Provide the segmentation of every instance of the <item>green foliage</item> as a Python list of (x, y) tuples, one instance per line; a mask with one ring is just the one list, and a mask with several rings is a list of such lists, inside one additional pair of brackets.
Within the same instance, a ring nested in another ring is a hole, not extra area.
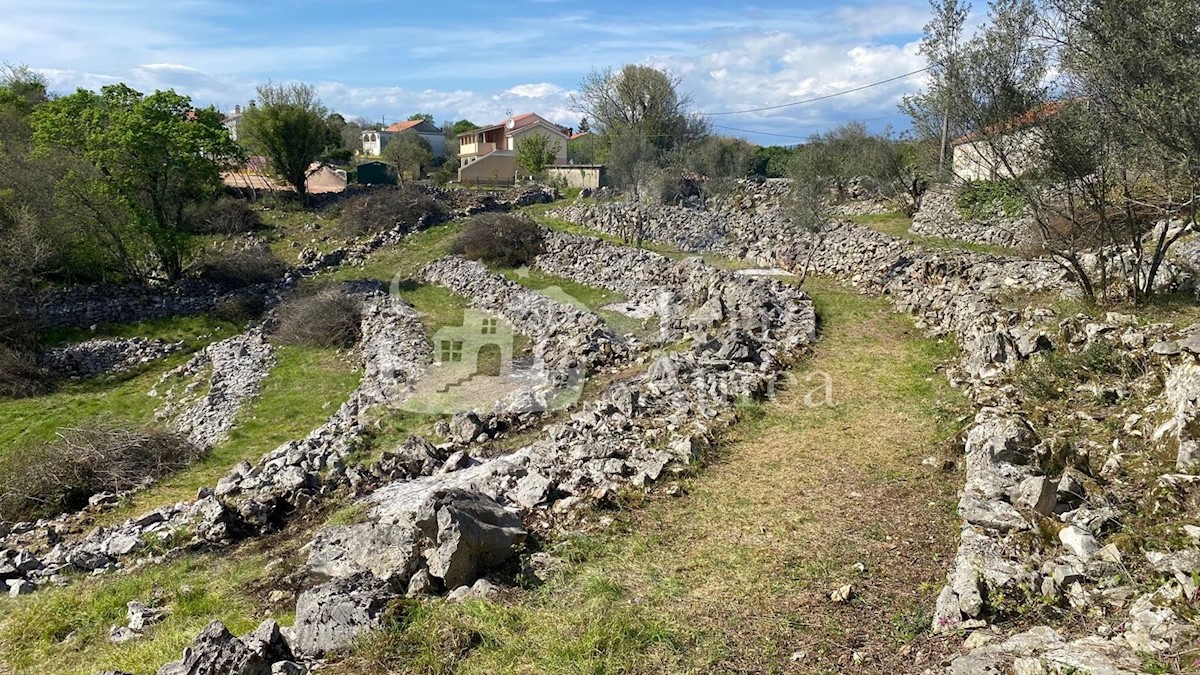
[(602, 154), (604, 150), (604, 142), (594, 133), (589, 133), (578, 138), (572, 139), (567, 142), (567, 150), (568, 160), (574, 164), (602, 164)]
[(414, 179), (420, 177), (422, 172), (433, 160), (432, 149), (430, 143), (414, 130), (410, 129), (403, 132), (392, 138), (382, 150), (381, 158), (396, 169), (398, 178), (402, 181), (406, 173), (411, 173)]
[(181, 277), (190, 242), (185, 213), (190, 205), (212, 198), (221, 186), (220, 175), (221, 163), (238, 155), (215, 108), (195, 109), (190, 99), (170, 91), (144, 95), (124, 85), (104, 86), (99, 94), (85, 90), (41, 104), (31, 116), (34, 143), (44, 152), (56, 149), (78, 157), (84, 166), (71, 172), (62, 184), (89, 209), (105, 246), (114, 251), (124, 273), (145, 279), (157, 275), (136, 253), (143, 247), (153, 256), (159, 272), (170, 281)]
[(753, 149), (753, 158), (751, 168), (753, 174), (768, 178), (781, 178), (786, 176), (788, 168), (797, 150), (796, 146), (758, 146)]
[(704, 120), (688, 113), (692, 100), (690, 95), (679, 91), (681, 78), (667, 71), (647, 66), (629, 64), (617, 71), (610, 69), (590, 72), (580, 84), (574, 99), (577, 109), (586, 114), (605, 134), (633, 131), (645, 138), (659, 151), (668, 151), (689, 141), (703, 136), (708, 129)]
[(1021, 364), (1015, 373), (1018, 389), (1038, 400), (1046, 401), (1072, 397), (1076, 395), (1076, 388), (1083, 384), (1094, 382), (1105, 376), (1117, 376), (1129, 380), (1133, 380), (1145, 373), (1148, 366), (1144, 361), (1101, 341), (1094, 341), (1078, 352), (1058, 350), (1036, 356)]
[(962, 186), (956, 198), (957, 209), (966, 218), (978, 221), (990, 220), (997, 214), (997, 206), (1005, 216), (1011, 218), (1019, 217), (1024, 212), (1025, 202), (1022, 194), (1012, 181), (1002, 180), (993, 181), (969, 181)]
[(540, 176), (548, 166), (552, 165), (560, 148), (559, 142), (551, 140), (549, 136), (534, 132), (525, 135), (517, 140), (515, 150), (515, 161), (518, 167), (528, 175), (533, 176)]
[(745, 178), (751, 171), (753, 148), (743, 140), (712, 136), (707, 136), (686, 145), (677, 155), (676, 163), (683, 169), (700, 177), (699, 189), (702, 206), (706, 205), (708, 197), (727, 194), (733, 189), (739, 179)]
[(479, 128), (481, 128), (469, 120), (462, 119), (453, 123), (450, 128), (451, 133), (456, 136)]
[(434, 122), (434, 116), (429, 113), (415, 113), (406, 118), (410, 121), (422, 120), (431, 124), (435, 123)]
[(258, 102), (243, 113), (239, 134), (251, 152), (267, 158), (272, 173), (289, 185), (301, 196), (307, 195), (306, 183), (314, 164), (323, 158), (327, 152), (341, 145), (340, 133), (332, 129), (327, 122), (328, 112), (317, 96), (315, 86), (304, 84), (268, 84), (257, 87)]

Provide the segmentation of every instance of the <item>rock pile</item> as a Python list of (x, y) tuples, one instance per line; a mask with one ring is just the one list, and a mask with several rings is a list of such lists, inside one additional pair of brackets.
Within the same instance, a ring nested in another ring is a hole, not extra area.
[(123, 372), (165, 357), (184, 349), (183, 342), (169, 343), (164, 341), (144, 338), (96, 338), (82, 342), (49, 349), (40, 356), (40, 364), (57, 376), (72, 378), (87, 378), (97, 375)]
[(1003, 205), (999, 203), (993, 205), (992, 213), (982, 220), (974, 220), (965, 216), (957, 206), (958, 186), (934, 185), (922, 198), (921, 207), (914, 217), (910, 230), (918, 235), (963, 241), (1007, 248), (1019, 248), (1036, 242), (1037, 236), (1032, 219), (1028, 216), (1011, 217), (1006, 214)]
[(156, 413), (156, 417), (184, 435), (197, 447), (207, 449), (224, 440), (232, 429), (238, 412), (261, 392), (262, 384), (274, 363), (274, 353), (270, 344), (263, 337), (261, 329), (257, 328), (212, 344), (197, 353), (186, 363), (164, 374), (150, 394), (157, 397), (159, 387), (169, 386), (164, 394), (165, 402)]

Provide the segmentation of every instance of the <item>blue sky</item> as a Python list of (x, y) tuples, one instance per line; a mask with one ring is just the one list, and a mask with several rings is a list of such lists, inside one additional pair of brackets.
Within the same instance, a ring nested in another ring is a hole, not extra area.
[[(560, 123), (575, 126), (581, 114), (572, 109), (571, 91), (590, 69), (636, 63), (668, 68), (683, 77), (698, 110), (714, 112), (769, 106), (840, 91), (923, 68), (916, 46), (928, 14), (927, 0), (725, 3), (666, 0), (585, 2), (580, 0), (438, 2), (273, 0), (0, 0), (0, 61), (24, 64), (43, 72), (58, 92), (122, 81), (140, 89), (174, 88), (201, 103), (228, 109), (251, 98), (256, 83), (293, 80), (315, 83), (328, 107), (344, 114), (393, 121), (417, 111), (432, 112), (439, 121), (466, 117), (478, 123), (499, 121), (508, 112), (536, 111)], [(785, 143), (850, 119), (867, 120), (873, 128), (908, 126), (895, 109), (900, 97), (924, 84), (920, 75), (826, 102), (760, 113), (714, 117), (712, 122), (744, 131), (718, 130), (763, 144)]]

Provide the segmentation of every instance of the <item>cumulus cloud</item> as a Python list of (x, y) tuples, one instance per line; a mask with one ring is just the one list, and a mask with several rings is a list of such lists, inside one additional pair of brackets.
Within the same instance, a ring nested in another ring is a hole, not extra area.
[[(682, 77), (698, 111), (721, 113), (774, 106), (846, 90), (924, 67), (915, 45), (929, 12), (923, 0), (885, 0), (764, 10), (749, 7), (737, 10), (656, 3), (636, 8), (595, 10), (569, 3), (532, 6), (513, 3), (482, 10), (475, 19), (493, 28), (466, 31), (442, 12), (378, 10), (368, 23), (331, 5), (316, 6), (306, 20), (271, 17), (268, 8), (225, 0), (202, 0), (152, 5), (142, 0), (109, 0), (94, 5), (73, 0), (43, 0), (38, 5), (12, 8), (0, 24), (0, 60), (29, 64), (45, 73), (53, 89), (95, 88), (121, 80), (141, 90), (173, 88), (201, 103), (228, 109), (253, 97), (255, 85), (269, 80), (314, 82), (327, 106), (346, 115), (391, 121), (419, 112), (431, 112), (438, 121), (466, 118), (481, 123), (501, 121), (507, 114), (534, 111), (563, 125), (574, 126), (581, 115), (571, 106), (571, 89), (592, 69), (638, 62), (668, 68)], [(901, 96), (921, 86), (922, 78), (915, 77), (815, 104), (711, 118), (726, 131), (762, 141), (788, 142), (834, 123), (854, 119), (872, 120), (872, 125), (905, 124), (895, 107)]]

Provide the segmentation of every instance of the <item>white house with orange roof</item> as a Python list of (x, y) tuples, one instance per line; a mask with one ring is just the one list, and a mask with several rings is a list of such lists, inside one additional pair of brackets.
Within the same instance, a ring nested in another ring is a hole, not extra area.
[(437, 158), (444, 157), (446, 150), (446, 139), (441, 129), (426, 120), (419, 119), (399, 122), (393, 124), (381, 130), (366, 130), (362, 132), (362, 141), (363, 153), (370, 156), (380, 156), (383, 149), (392, 138), (399, 134), (409, 130), (415, 130), (417, 134), (429, 142), (433, 156)]
[(517, 169), (515, 159), (515, 151), (519, 140), (532, 134), (548, 137), (551, 148), (556, 148), (554, 165), (567, 165), (567, 144), (572, 130), (557, 125), (534, 113), (525, 113), (496, 124), (466, 132), (458, 136), (460, 161), (459, 182), (511, 182), (515, 180)]

